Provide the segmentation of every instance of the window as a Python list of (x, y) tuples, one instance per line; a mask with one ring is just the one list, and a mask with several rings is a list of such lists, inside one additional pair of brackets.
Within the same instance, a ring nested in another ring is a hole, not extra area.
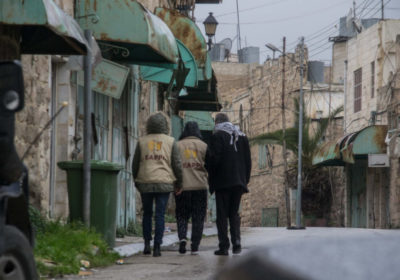
[(371, 98), (374, 98), (375, 86), (375, 62), (373, 62), (375, 61), (371, 62)]
[(354, 72), (354, 112), (357, 112), (361, 110), (362, 105), (361, 100), (362, 102), (362, 68), (360, 68), (355, 71)]
[(157, 111), (157, 84), (152, 82), (151, 84), (150, 82), (150, 113)]
[(273, 164), (272, 154), (270, 152), (269, 145), (260, 145), (258, 146), (259, 150), (258, 165), (259, 169), (261, 169), (272, 168)]

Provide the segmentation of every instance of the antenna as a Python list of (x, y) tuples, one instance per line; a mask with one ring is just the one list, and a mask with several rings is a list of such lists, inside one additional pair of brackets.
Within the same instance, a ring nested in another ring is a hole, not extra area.
[(237, 26), (238, 42), (238, 48), (237, 52), (239, 53), (239, 51), (241, 48), (241, 41), (240, 28), (240, 24), (239, 11), (238, 0), (236, 0), (237, 12)]

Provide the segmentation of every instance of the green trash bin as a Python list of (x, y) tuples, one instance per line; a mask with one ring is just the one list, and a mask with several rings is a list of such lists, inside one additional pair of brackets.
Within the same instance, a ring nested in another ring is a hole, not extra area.
[[(120, 165), (107, 161), (91, 160), (91, 190), (90, 213), (90, 225), (96, 229), (103, 237), (110, 247), (114, 247), (116, 234), (117, 189), (117, 180), (118, 174), (123, 167)], [(76, 160), (74, 161), (68, 161), (58, 162), (59, 167), (67, 172), (67, 178), (70, 220), (73, 221), (83, 221), (83, 160)]]

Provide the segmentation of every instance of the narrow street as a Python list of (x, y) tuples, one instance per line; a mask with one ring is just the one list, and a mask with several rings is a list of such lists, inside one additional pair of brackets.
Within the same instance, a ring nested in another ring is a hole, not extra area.
[[(400, 237), (400, 230), (325, 228), (308, 228), (304, 230), (289, 231), (283, 228), (245, 228), (242, 240), (244, 248), (241, 254), (227, 257), (220, 257), (214, 256), (213, 252), (216, 248), (217, 240), (216, 236), (203, 239), (199, 256), (191, 256), (190, 252), (185, 255), (178, 255), (177, 246), (164, 247), (162, 257), (156, 258), (139, 254), (125, 259), (124, 265), (115, 265), (94, 271), (93, 275), (83, 279), (213, 279), (217, 272), (226, 265), (231, 267), (232, 263), (246, 261), (248, 254), (260, 256), (265, 262), (271, 262), (296, 275), (301, 275), (306, 279), (325, 279), (329, 280), (340, 279), (344, 280), (349, 279), (355, 280), (376, 279), (385, 280), (400, 278), (399, 255), (400, 245), (398, 241)], [(79, 279), (80, 277), (75, 276), (62, 279)]]

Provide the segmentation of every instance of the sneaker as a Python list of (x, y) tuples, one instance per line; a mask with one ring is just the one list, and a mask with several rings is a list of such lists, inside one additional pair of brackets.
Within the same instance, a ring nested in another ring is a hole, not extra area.
[(181, 240), (179, 246), (179, 253), (181, 254), (185, 254), (186, 252), (186, 240)]
[(234, 245), (232, 249), (232, 253), (235, 254), (240, 254), (241, 252), (241, 245)]
[(229, 255), (228, 250), (224, 249), (218, 249), (220, 250), (216, 250), (214, 253), (215, 255), (222, 256), (227, 256)]
[(199, 254), (198, 251), (198, 246), (196, 246), (192, 244), (191, 247), (191, 255), (198, 255)]

